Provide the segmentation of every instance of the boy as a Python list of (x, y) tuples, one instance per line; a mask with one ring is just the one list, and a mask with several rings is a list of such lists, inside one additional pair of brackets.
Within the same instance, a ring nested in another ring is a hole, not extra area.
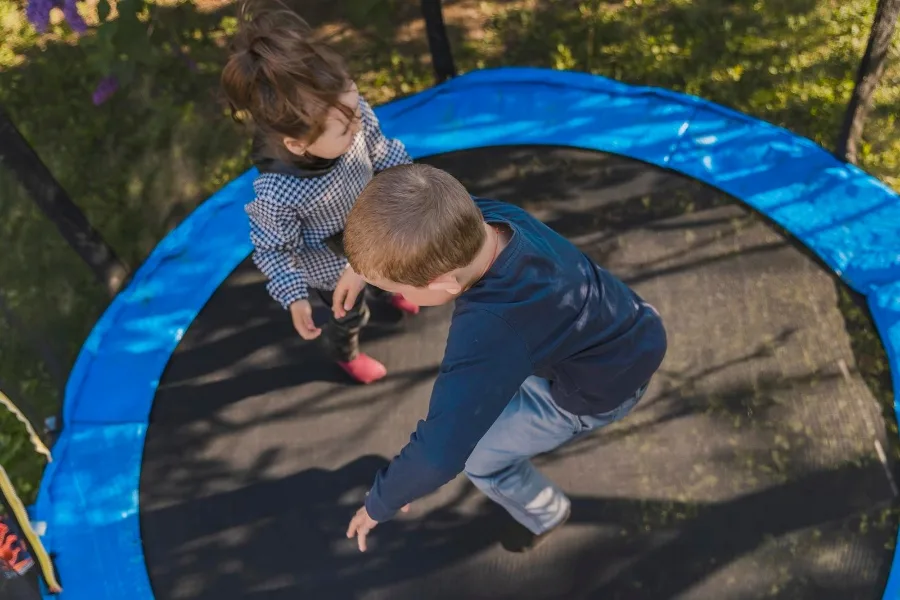
[(403, 165), (383, 171), (367, 185), (348, 216), (344, 240), (346, 255), (355, 272), (371, 284), (425, 307), (456, 301), (446, 348), (425, 420), (420, 421), (408, 444), (376, 478), (363, 506), (350, 522), (346, 537), (357, 537), (360, 550), (365, 551), (368, 531), (417, 499), (438, 489), (462, 471), (485, 494), (505, 508), (531, 534), (522, 549), (531, 549), (569, 518), (570, 502), (564, 493), (534, 468), (529, 459), (624, 417), (639, 402), (666, 353), (666, 335), (659, 314), (618, 279), (595, 264), (575, 246), (523, 210), (501, 202), (472, 198), (457, 180), (441, 170), (424, 165)]

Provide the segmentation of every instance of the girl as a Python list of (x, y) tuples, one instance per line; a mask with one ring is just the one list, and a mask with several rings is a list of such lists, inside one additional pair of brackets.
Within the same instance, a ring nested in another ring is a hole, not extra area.
[[(254, 161), (260, 172), (254, 183), (255, 199), (245, 206), (250, 222), (255, 264), (268, 277), (268, 291), (291, 315), (294, 327), (305, 340), (316, 339), (322, 331), (313, 322), (309, 295), (314, 290), (333, 311), (323, 337), (328, 352), (349, 375), (361, 383), (370, 383), (387, 375), (383, 364), (359, 351), (358, 338), (370, 315), (362, 292), (351, 306), (343, 305), (348, 290), (364, 287), (364, 282), (349, 268), (343, 253), (341, 237), (347, 215), (359, 194), (375, 173), (393, 166), (412, 162), (400, 140), (384, 138), (373, 110), (360, 95), (341, 58), (325, 44), (315, 40), (307, 23), (289, 8), (277, 7), (250, 12), (245, 4), (241, 12), (241, 26), (232, 43), (231, 54), (220, 78), (234, 117), (248, 113), (255, 127)], [(401, 296), (379, 293), (380, 297), (402, 311), (415, 315), (419, 309)]]

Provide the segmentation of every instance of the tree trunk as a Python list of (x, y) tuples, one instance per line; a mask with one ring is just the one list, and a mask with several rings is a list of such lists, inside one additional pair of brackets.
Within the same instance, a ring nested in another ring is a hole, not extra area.
[(900, 0), (879, 0), (867, 47), (858, 71), (855, 89), (849, 103), (835, 153), (840, 158), (851, 163), (857, 163), (858, 147), (862, 137), (865, 122), (872, 107), (874, 92), (884, 72), (886, 60), (897, 21), (900, 16)]
[(97, 279), (104, 285), (111, 297), (121, 288), (128, 274), (128, 269), (95, 229), (90, 224), (84, 214), (68, 195), (14, 125), (8, 114), (0, 106), (0, 163), (5, 164), (44, 213), (54, 224), (69, 244), (87, 264)]
[(441, 0), (421, 0), (421, 8), (425, 22), (427, 36), (437, 83), (441, 83), (457, 75), (443, 17)]

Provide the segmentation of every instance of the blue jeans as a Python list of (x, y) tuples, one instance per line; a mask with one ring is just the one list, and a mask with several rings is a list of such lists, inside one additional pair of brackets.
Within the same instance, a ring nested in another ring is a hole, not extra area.
[(533, 466), (530, 460), (534, 456), (548, 452), (625, 417), (645, 393), (647, 386), (642, 387), (634, 396), (612, 411), (592, 416), (576, 416), (559, 407), (551, 398), (549, 381), (533, 375), (527, 379), (496, 421), (478, 443), (466, 463), (465, 472), (474, 485), (490, 498), (505, 508), (516, 520), (535, 534), (540, 534), (560, 524), (568, 515), (570, 504), (568, 497)]

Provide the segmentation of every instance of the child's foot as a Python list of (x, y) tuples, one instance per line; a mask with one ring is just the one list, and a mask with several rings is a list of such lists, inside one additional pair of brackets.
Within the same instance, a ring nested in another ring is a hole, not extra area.
[(408, 314), (415, 315), (419, 313), (420, 307), (408, 300), (400, 294), (393, 294), (390, 298), (390, 304), (397, 309)]
[(370, 384), (386, 376), (387, 371), (384, 365), (375, 359), (365, 354), (361, 353), (352, 360), (348, 362), (338, 362), (338, 365), (354, 379), (359, 382), (365, 384)]
[(507, 551), (519, 553), (529, 552), (535, 549), (546, 541), (550, 535), (559, 530), (570, 519), (571, 509), (567, 508), (565, 515), (557, 525), (550, 529), (540, 534), (535, 534), (516, 522), (516, 530), (510, 534), (507, 539), (504, 539), (502, 545)]

